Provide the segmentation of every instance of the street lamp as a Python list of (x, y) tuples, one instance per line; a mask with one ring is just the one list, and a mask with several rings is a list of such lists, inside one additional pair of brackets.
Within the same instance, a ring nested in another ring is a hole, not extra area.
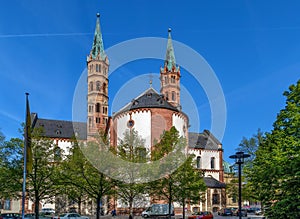
[(238, 166), (238, 174), (239, 190), (239, 195), (238, 202), (239, 208), (238, 212), (239, 218), (240, 219), (242, 218), (241, 207), (241, 166), (244, 162), (244, 159), (250, 157), (250, 155), (248, 154), (244, 154), (244, 152), (238, 152), (234, 155), (229, 156), (229, 158), (234, 159), (235, 159), (235, 162)]

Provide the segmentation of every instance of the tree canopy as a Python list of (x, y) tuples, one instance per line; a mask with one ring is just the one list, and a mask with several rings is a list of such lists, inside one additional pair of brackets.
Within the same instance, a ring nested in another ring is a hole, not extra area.
[(289, 90), (284, 92), (284, 96), (286, 97), (286, 103), (285, 108), (278, 113), (277, 118), (273, 125), (273, 129), (271, 132), (267, 133), (265, 138), (260, 144), (255, 154), (256, 156), (253, 162), (253, 167), (248, 175), (249, 182), (253, 185), (255, 185), (255, 193), (258, 199), (261, 200), (265, 208), (265, 214), (271, 218), (300, 218), (300, 148), (300, 79), (296, 84), (289, 87)]

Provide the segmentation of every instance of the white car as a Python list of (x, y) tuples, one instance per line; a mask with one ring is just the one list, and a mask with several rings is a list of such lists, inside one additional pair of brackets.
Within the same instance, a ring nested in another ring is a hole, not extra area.
[(89, 217), (79, 215), (78, 213), (63, 213), (65, 214), (61, 214), (58, 216), (53, 217), (53, 219), (89, 219)]

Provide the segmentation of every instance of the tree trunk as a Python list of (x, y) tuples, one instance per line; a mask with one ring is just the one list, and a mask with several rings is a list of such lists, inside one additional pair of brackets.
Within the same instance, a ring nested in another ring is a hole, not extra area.
[(169, 184), (169, 204), (168, 202), (169, 206), (168, 205), (169, 210), (168, 208), (169, 212), (168, 211), (169, 214), (169, 219), (171, 219), (171, 214), (172, 214), (171, 210), (172, 198), (172, 186), (170, 182)]
[(129, 201), (129, 219), (133, 219), (133, 198), (130, 198)]
[(39, 219), (39, 202), (40, 200), (38, 195), (35, 195), (35, 212), (34, 210), (35, 214), (36, 217), (34, 218)]
[(81, 216), (81, 204), (82, 202), (81, 197), (78, 197), (78, 212)]
[(101, 207), (100, 208), (101, 201), (101, 197), (97, 197), (96, 202), (97, 206), (96, 207), (96, 219), (99, 219), (101, 215), (100, 211)]
[(183, 215), (183, 219), (185, 219), (185, 200), (184, 198), (182, 203), (183, 209), (182, 207), (183, 213), (182, 212)]

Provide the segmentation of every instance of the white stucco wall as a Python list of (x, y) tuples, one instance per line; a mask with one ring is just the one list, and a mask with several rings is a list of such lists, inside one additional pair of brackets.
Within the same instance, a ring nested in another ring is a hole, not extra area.
[[(150, 149), (151, 143), (151, 112), (149, 111), (138, 111), (132, 113), (131, 118), (134, 122), (134, 126), (133, 127), (138, 133), (145, 141), (145, 147), (149, 149)], [(125, 131), (129, 129), (127, 125), (128, 121), (130, 120), (130, 116), (129, 113), (127, 113), (121, 117), (117, 118), (117, 136), (118, 140), (123, 139)]]
[(175, 114), (173, 114), (172, 117), (172, 123), (175, 128), (179, 131), (179, 135), (185, 137), (184, 127), (187, 128), (187, 123), (186, 125), (184, 119)]
[[(219, 152), (216, 150), (195, 150), (193, 149), (188, 151), (190, 152), (188, 153), (196, 155), (195, 156), (195, 161), (199, 155), (201, 158), (200, 169), (211, 170), (209, 169), (215, 170), (220, 170), (223, 168), (219, 166), (220, 157), (219, 156)], [(219, 173), (217, 172), (207, 172), (206, 170), (205, 175), (206, 176), (211, 176), (216, 179), (219, 180)], [(215, 159), (215, 168), (213, 169), (211, 167), (211, 158), (214, 157)]]
[(65, 155), (64, 156), (69, 154), (70, 148), (72, 147), (72, 143), (71, 142), (59, 140), (58, 143), (58, 147), (63, 150), (63, 154), (61, 155)]

